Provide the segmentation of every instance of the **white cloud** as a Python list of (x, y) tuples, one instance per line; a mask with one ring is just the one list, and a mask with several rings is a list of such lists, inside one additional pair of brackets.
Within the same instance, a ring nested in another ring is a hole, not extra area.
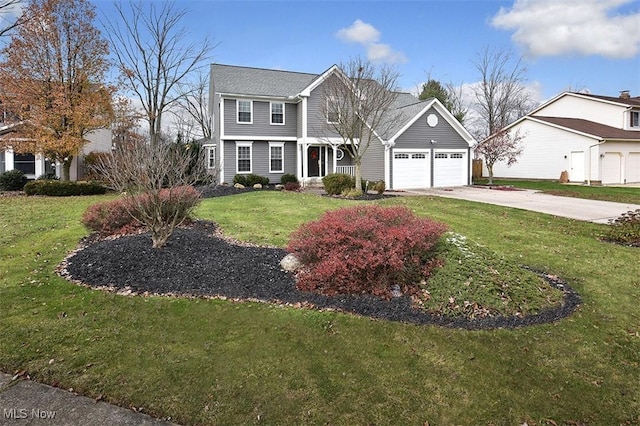
[(407, 61), (406, 56), (401, 52), (397, 51), (393, 51), (389, 45), (380, 43), (373, 43), (368, 46), (367, 51), (367, 55), (368, 59), (375, 62), (376, 61), (396, 63), (402, 63)]
[(376, 28), (369, 24), (357, 19), (351, 26), (339, 30), (336, 34), (337, 37), (344, 41), (365, 44), (374, 43), (378, 41), (380, 37), (380, 33)]
[(510, 9), (501, 8), (497, 15), (493, 17), (491, 24), (496, 28), (514, 31), (512, 40), (524, 48), (526, 55), (534, 57), (572, 54), (587, 55), (598, 55), (614, 58), (628, 58), (636, 56), (640, 50), (640, 12), (622, 14), (620, 7), (636, 1), (635, 0), (516, 0)]
[(390, 45), (379, 42), (382, 33), (373, 26), (358, 19), (351, 26), (338, 30), (335, 36), (343, 41), (356, 43), (361, 45), (366, 48), (367, 53), (367, 57), (370, 61), (395, 63), (400, 62), (406, 62), (407, 58), (402, 52), (393, 50)]

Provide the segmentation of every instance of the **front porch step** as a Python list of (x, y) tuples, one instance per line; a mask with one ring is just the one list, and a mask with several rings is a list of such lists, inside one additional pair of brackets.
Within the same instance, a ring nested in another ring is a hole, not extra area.
[(304, 179), (303, 183), (303, 187), (308, 188), (323, 188), (324, 186), (322, 180), (322, 178), (316, 177), (312, 178), (308, 178)]

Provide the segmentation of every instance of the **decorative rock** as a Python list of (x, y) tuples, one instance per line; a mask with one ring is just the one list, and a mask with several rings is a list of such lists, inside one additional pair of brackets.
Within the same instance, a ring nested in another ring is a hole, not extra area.
[(258, 183), (257, 183), (253, 185), (253, 189), (257, 189), (255, 190), (261, 189), (263, 188), (262, 184)]
[(244, 189), (245, 187), (245, 186), (239, 183), (235, 183), (237, 184), (234, 184), (234, 188), (240, 189)]
[(283, 270), (287, 272), (294, 272), (302, 267), (303, 265), (295, 255), (290, 253), (288, 254), (281, 260), (280, 265)]
[(395, 284), (391, 286), (391, 291), (393, 298), (402, 297), (403, 294), (401, 290), (399, 285)]
[(275, 187), (275, 189), (280, 191), (284, 189), (284, 185), (280, 184), (276, 184)]

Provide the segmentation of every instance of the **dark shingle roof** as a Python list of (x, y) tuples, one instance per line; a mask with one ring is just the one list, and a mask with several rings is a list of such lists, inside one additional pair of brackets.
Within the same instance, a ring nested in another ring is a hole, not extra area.
[(216, 64), (211, 64), (211, 70), (216, 92), (258, 96), (275, 97), (292, 97), (298, 94), (319, 76), (316, 74), (285, 71)]
[(600, 139), (635, 140), (640, 141), (640, 131), (626, 130), (621, 129), (582, 119), (572, 118), (551, 117), (539, 116), (530, 116), (532, 118), (569, 129), (599, 137)]
[(576, 94), (582, 96), (618, 103), (631, 106), (640, 106), (640, 97), (631, 97), (627, 98), (598, 95), (589, 94), (581, 93), (577, 93), (573, 92)]

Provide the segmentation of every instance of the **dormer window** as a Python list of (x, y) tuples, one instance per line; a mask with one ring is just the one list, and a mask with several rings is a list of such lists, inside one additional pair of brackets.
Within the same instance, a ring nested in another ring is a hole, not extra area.
[(630, 128), (639, 129), (640, 129), (640, 111), (630, 111), (630, 119), (629, 124)]

